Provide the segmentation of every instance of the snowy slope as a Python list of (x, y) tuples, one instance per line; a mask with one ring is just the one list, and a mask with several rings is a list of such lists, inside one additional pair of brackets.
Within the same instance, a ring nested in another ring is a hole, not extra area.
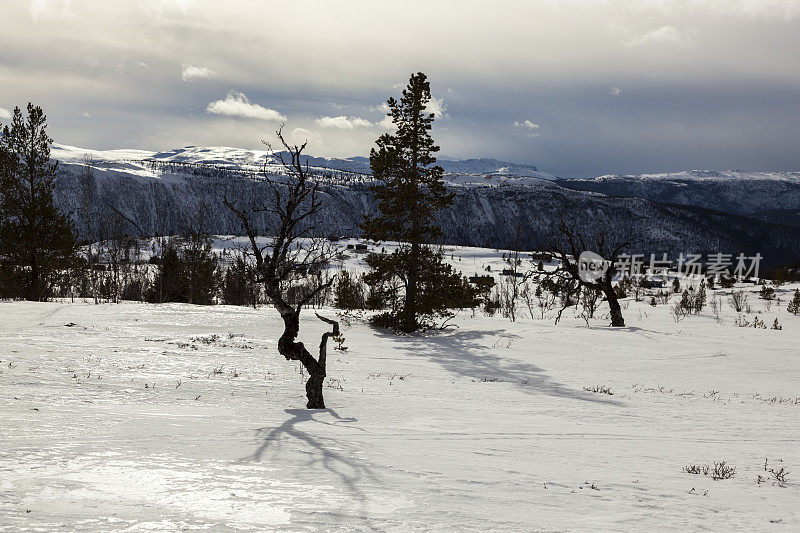
[(74, 164), (82, 164), (87, 156), (95, 162), (101, 162), (106, 163), (120, 161), (140, 160), (152, 157), (156, 153), (151, 151), (127, 149), (111, 150), (95, 150), (54, 143), (51, 147), (51, 158), (59, 161), (63, 163)]
[[(785, 312), (788, 287), (782, 288), (783, 304), (766, 309), (751, 295), (751, 301), (768, 323), (778, 316), (785, 328), (780, 331), (734, 327), (735, 313), (725, 306), (720, 324), (707, 314), (674, 323), (665, 307), (626, 302), (627, 329), (611, 330), (599, 318), (588, 328), (570, 314), (557, 326), (548, 320), (457, 317), (458, 330), (400, 337), (371, 329), (357, 318), (342, 321), (348, 350), (330, 356), (325, 393), (329, 410), (304, 411), (303, 382), (298, 366), (279, 357), (274, 346), (283, 326), (273, 309), (168, 305), (0, 302), (0, 417), (0, 530), (79, 531), (272, 530), (323, 531), (796, 531), (800, 526), (798, 470), (800, 466), (800, 394), (798, 390), (800, 319)], [(683, 472), (685, 465), (721, 462), (737, 467), (734, 478), (719, 481)], [(325, 326), (308, 312), (301, 318), (301, 339), (314, 346)], [(764, 468), (787, 467), (790, 480), (781, 487)], [(597, 385), (610, 387), (613, 396), (585, 391)]]
[[(111, 163), (121, 160), (132, 161), (150, 159), (167, 162), (182, 163), (196, 163), (257, 171), (261, 169), (265, 162), (278, 171), (278, 156), (288, 154), (266, 150), (254, 150), (229, 147), (205, 147), (189, 146), (161, 152), (154, 152), (139, 150), (112, 150), (104, 151), (90, 150), (64, 145), (54, 144), (51, 156), (66, 163), (81, 164), (86, 153), (98, 163)], [(436, 163), (444, 168), (447, 174), (462, 175), (495, 175), (495, 183), (502, 177), (516, 178), (556, 179), (552, 175), (539, 171), (536, 166), (504, 162), (493, 159), (473, 159), (461, 160), (442, 158)], [(365, 157), (337, 158), (328, 158), (308, 156), (304, 159), (313, 168), (338, 170), (366, 174), (370, 173), (369, 159)], [(511, 183), (520, 183), (518, 179)]]

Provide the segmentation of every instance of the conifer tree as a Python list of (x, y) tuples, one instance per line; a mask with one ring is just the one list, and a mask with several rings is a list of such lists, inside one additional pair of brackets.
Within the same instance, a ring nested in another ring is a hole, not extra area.
[(228, 305), (251, 306), (256, 307), (258, 298), (258, 287), (256, 286), (254, 273), (243, 257), (237, 257), (234, 263), (226, 270), (222, 286), (222, 299), (223, 303)]
[(13, 271), (20, 293), (16, 295), (29, 300), (39, 301), (48, 298), (56, 276), (66, 272), (75, 256), (76, 242), (72, 226), (68, 218), (57, 209), (53, 201), (57, 163), (50, 163), (50, 146), (52, 142), (46, 131), (46, 117), (41, 108), (30, 103), (27, 107), (28, 118), (24, 118), (21, 109), (16, 108), (10, 125), (5, 126), (0, 133), (0, 260)]
[(390, 276), (402, 280), (405, 291), (402, 308), (391, 312), (388, 323), (408, 333), (422, 327), (421, 316), (441, 309), (441, 302), (435, 302), (436, 294), (423, 294), (424, 286), (430, 286), (430, 278), (422, 282), (422, 276), (429, 278), (432, 272), (446, 277), (455, 275), (451, 270), (442, 268), (442, 254), (428, 245), (443, 235), (435, 219), (436, 212), (453, 204), (453, 194), (447, 191), (442, 180), (443, 168), (435, 165), (436, 159), (434, 155), (439, 149), (430, 135), (434, 114), (428, 112), (426, 107), (431, 99), (430, 85), (424, 72), (412, 75), (399, 101), (391, 97), (387, 102), (396, 132), (383, 134), (376, 142), (377, 148), (371, 149), (370, 160), (373, 177), (381, 183), (373, 191), (378, 201), (379, 215), (366, 218), (363, 227), (366, 237), (377, 240), (395, 240), (402, 243), (397, 251), (383, 258), (373, 257), (367, 259), (373, 270), (369, 278), (376, 283), (385, 283)]
[(341, 309), (361, 309), (365, 307), (363, 291), (358, 279), (346, 270), (343, 270), (338, 276), (334, 292), (334, 307)]
[(800, 315), (800, 289), (796, 289), (793, 298), (789, 303), (787, 307), (788, 312), (795, 315)]
[(155, 303), (176, 302), (204, 305), (213, 305), (220, 281), (217, 257), (213, 254), (210, 242), (205, 236), (192, 235), (181, 245), (169, 240), (162, 251), (158, 269), (152, 285), (146, 296), (148, 301)]
[(705, 279), (701, 279), (699, 287), (695, 300), (694, 308), (696, 313), (700, 313), (705, 306), (707, 302), (707, 293)]

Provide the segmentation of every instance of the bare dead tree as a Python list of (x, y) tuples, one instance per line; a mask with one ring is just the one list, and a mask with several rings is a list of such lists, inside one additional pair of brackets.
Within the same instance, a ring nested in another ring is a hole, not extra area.
[[(499, 285), (498, 290), (500, 296), (501, 310), (504, 316), (515, 322), (517, 301), (520, 297), (529, 278), (530, 278), (536, 273), (522, 266), (522, 228), (521, 224), (517, 224), (514, 233), (514, 237), (512, 246), (507, 255), (504, 252), (503, 257), (507, 265), (502, 271), (503, 276)], [(530, 310), (530, 303), (527, 299), (528, 304)]]
[[(239, 218), (250, 241), (250, 253), (255, 259), (256, 280), (263, 284), (265, 293), (284, 321), (284, 332), (278, 342), (278, 352), (288, 360), (299, 360), (310, 375), (306, 384), (307, 409), (325, 409), (322, 389), (326, 371), (326, 339), (339, 333), (338, 322), (316, 315), (321, 320), (332, 325), (333, 330), (322, 335), (318, 359), (311, 355), (302, 342), (296, 341), (299, 331), (299, 317), (302, 307), (312, 301), (318, 294), (329, 289), (335, 278), (313, 285), (302, 283), (305, 276), (320, 270), (329, 263), (331, 256), (330, 248), (322, 238), (315, 238), (314, 215), (323, 208), (318, 183), (310, 180), (308, 164), (302, 162), (302, 153), (307, 143), (291, 147), (282, 136), (282, 127), (276, 134), (288, 155), (288, 159), (279, 152), (273, 152), (282, 164), (284, 176), (270, 174), (266, 162), (261, 175), (271, 191), (271, 199), (258, 203), (254, 201), (246, 208), (237, 207), (226, 196), (223, 203)], [(259, 246), (252, 218), (255, 213), (264, 213), (277, 217), (277, 226), (267, 245)], [(306, 287), (304, 292), (290, 301), (288, 294), (297, 292), (298, 285)]]
[(108, 238), (98, 245), (100, 253), (104, 252), (104, 258), (107, 262), (109, 270), (106, 277), (108, 291), (105, 296), (115, 303), (119, 303), (120, 298), (123, 263), (126, 255), (127, 246), (125, 241), (128, 239), (126, 232), (126, 222), (124, 216), (115, 208), (108, 217), (103, 220), (103, 232)]
[[(567, 222), (562, 214), (557, 229), (560, 235), (560, 239), (550, 247), (561, 263), (552, 278), (559, 287), (568, 290), (581, 286), (585, 288), (601, 291), (609, 306), (612, 327), (624, 327), (625, 324), (618, 298), (612, 283), (621, 251), (630, 244), (628, 240), (618, 244), (609, 242), (608, 232), (601, 229), (595, 232), (591, 238), (585, 238), (581, 232), (576, 229), (576, 223)], [(578, 260), (582, 251), (592, 251), (603, 257), (608, 263), (608, 267), (602, 275), (595, 281), (588, 281), (580, 278)]]

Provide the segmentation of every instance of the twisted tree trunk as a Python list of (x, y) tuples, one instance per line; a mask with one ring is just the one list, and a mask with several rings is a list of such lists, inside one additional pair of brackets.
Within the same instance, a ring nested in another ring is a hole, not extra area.
[[(259, 282), (264, 283), (265, 293), (283, 318), (285, 329), (278, 342), (278, 352), (288, 360), (299, 360), (309, 374), (306, 388), (308, 409), (325, 409), (322, 387), (326, 374), (326, 349), (328, 337), (339, 334), (338, 322), (316, 315), (323, 321), (333, 326), (332, 332), (323, 333), (318, 359), (311, 355), (302, 343), (296, 341), (299, 331), (299, 315), (301, 308), (331, 286), (334, 278), (322, 283), (306, 293), (295, 305), (290, 305), (287, 295), (292, 287), (300, 288), (299, 280), (306, 277), (310, 272), (321, 272), (331, 257), (328, 249), (323, 245), (314, 246), (314, 234), (313, 217), (323, 207), (319, 195), (319, 184), (309, 180), (309, 168), (300, 155), (307, 144), (292, 147), (287, 144), (279, 128), (276, 134), (291, 158), (290, 162), (285, 161), (282, 155), (277, 154), (285, 172), (284, 180), (274, 180), (265, 163), (263, 175), (273, 192), (272, 200), (259, 205), (254, 204), (250, 209), (238, 209), (226, 197), (223, 202), (240, 220), (250, 241), (252, 253), (255, 259)], [(279, 222), (269, 247), (259, 246), (251, 220), (252, 213), (268, 212), (277, 214)], [(311, 244), (303, 245), (302, 239), (311, 239)]]
[(322, 387), (326, 374), (327, 338), (339, 335), (339, 325), (337, 321), (325, 318), (318, 314), (316, 316), (321, 320), (333, 326), (332, 331), (323, 333), (319, 349), (319, 355), (317, 359), (312, 356), (302, 343), (295, 340), (299, 332), (299, 309), (285, 308), (280, 310), (285, 326), (284, 332), (278, 342), (278, 352), (288, 360), (299, 360), (309, 374), (306, 385), (307, 403), (307, 409), (325, 409)]
[(610, 309), (611, 325), (613, 327), (625, 327), (625, 322), (622, 314), (622, 310), (615, 292), (612, 286), (609, 286), (603, 290)]

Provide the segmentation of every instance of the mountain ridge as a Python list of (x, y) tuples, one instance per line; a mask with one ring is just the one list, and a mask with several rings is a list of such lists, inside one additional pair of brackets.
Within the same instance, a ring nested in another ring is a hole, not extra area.
[[(620, 198), (589, 190), (583, 191), (562, 186), (561, 181), (506, 174), (445, 174), (445, 183), (455, 193), (453, 206), (437, 214), (445, 243), (496, 248), (546, 249), (557, 234), (557, 224), (562, 214), (575, 221), (581, 231), (596, 232), (601, 227), (613, 240), (634, 240), (635, 253), (691, 253), (720, 251), (728, 254), (761, 252), (772, 263), (795, 261), (800, 247), (800, 234), (792, 227), (703, 207), (663, 203), (640, 197)], [(270, 198), (272, 193), (262, 176), (246, 164), (248, 156), (219, 165), (219, 150), (170, 152), (158, 158), (145, 151), (87, 152), (93, 160), (94, 178), (86, 197), (82, 183), (84, 167), (82, 150), (56, 147), (54, 156), (62, 162), (56, 176), (55, 203), (70, 216), (83, 239), (99, 239), (114, 234), (148, 237), (200, 231), (211, 234), (241, 234), (240, 222), (222, 204), (225, 196), (245, 207)], [(377, 213), (377, 203), (371, 192), (371, 176), (316, 166), (311, 171), (318, 183), (325, 208), (312, 222), (321, 235), (359, 237), (364, 216)], [(258, 213), (253, 221), (259, 234), (269, 235), (276, 222), (265, 213)], [(92, 235), (87, 234), (85, 206), (88, 201)], [(280, 172), (280, 165), (270, 163), (266, 168), (269, 173)], [(205, 162), (198, 162), (196, 154), (204, 154)]]

